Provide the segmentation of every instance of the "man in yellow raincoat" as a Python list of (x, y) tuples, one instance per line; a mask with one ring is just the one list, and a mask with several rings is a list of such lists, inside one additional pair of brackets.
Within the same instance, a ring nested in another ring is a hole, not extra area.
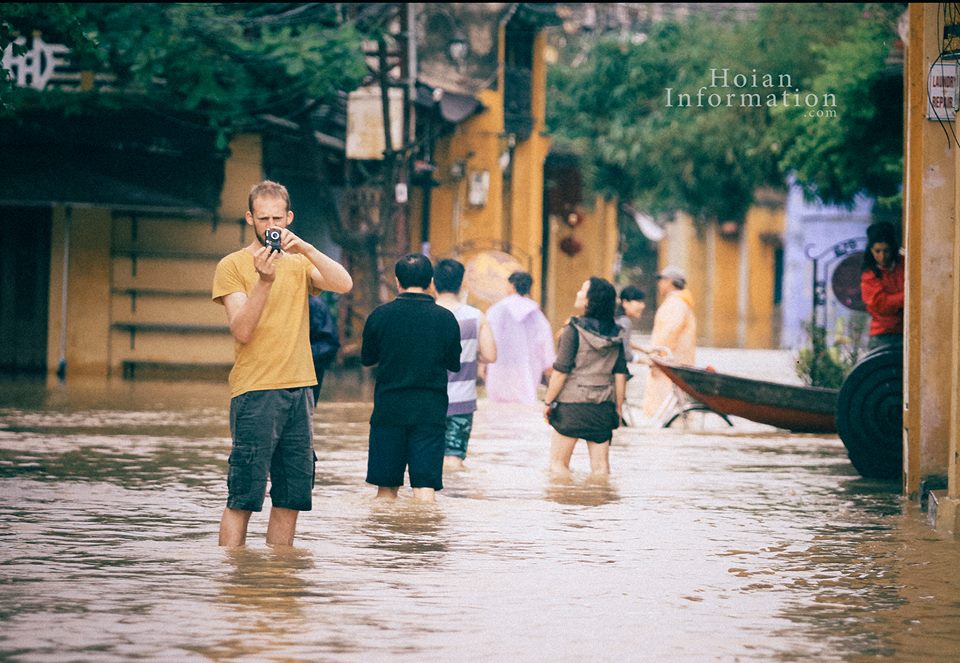
[[(675, 362), (690, 365), (694, 365), (696, 349), (696, 319), (693, 308), (693, 298), (686, 286), (686, 276), (682, 270), (674, 266), (666, 266), (657, 276), (658, 306), (656, 312), (649, 346), (636, 348), (646, 353), (667, 355)], [(650, 373), (643, 395), (643, 416), (649, 420), (662, 416), (661, 407), (672, 393), (673, 383), (656, 365), (650, 367)]]

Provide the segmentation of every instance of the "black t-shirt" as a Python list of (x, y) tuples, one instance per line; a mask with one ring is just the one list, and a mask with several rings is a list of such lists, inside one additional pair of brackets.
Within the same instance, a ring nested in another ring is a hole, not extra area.
[(460, 368), (460, 330), (456, 318), (449, 310), (438, 305), (430, 295), (417, 293), (400, 293), (394, 301), (377, 307), (369, 316), (364, 326), (362, 338), (361, 361), (364, 366), (377, 365), (372, 424), (385, 425), (433, 424), (444, 425), (448, 403), (447, 392), (447, 371), (457, 372)]

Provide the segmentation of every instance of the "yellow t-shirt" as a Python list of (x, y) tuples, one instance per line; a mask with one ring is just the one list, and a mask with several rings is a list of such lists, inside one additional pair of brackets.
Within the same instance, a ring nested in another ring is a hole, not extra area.
[[(318, 293), (309, 280), (313, 265), (306, 257), (298, 254), (283, 254), (276, 263), (276, 276), (260, 319), (249, 343), (235, 343), (235, 363), (229, 377), (231, 398), (249, 391), (301, 387), (317, 384), (309, 341), (309, 318), (308, 295)], [(222, 305), (222, 297), (235, 292), (249, 293), (258, 280), (252, 254), (243, 249), (225, 256), (217, 266), (213, 282), (212, 299)]]

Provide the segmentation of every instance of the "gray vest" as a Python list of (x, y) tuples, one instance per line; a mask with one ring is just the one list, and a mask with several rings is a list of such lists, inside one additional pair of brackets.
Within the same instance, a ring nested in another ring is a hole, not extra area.
[(574, 367), (557, 397), (557, 402), (574, 403), (592, 403), (615, 402), (615, 386), (613, 370), (623, 344), (624, 329), (617, 327), (618, 332), (615, 337), (603, 336), (581, 328), (574, 320), (569, 324), (577, 333), (578, 348), (575, 359)]

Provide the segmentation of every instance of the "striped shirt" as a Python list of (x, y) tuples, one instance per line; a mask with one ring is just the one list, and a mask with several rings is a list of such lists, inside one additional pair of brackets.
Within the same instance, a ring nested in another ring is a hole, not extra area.
[(476, 387), (477, 373), (478, 338), (481, 311), (473, 306), (463, 304), (453, 312), (460, 326), (461, 343), (460, 370), (455, 373), (448, 371), (448, 398), (449, 402), (447, 416), (473, 413), (477, 408), (477, 391)]

